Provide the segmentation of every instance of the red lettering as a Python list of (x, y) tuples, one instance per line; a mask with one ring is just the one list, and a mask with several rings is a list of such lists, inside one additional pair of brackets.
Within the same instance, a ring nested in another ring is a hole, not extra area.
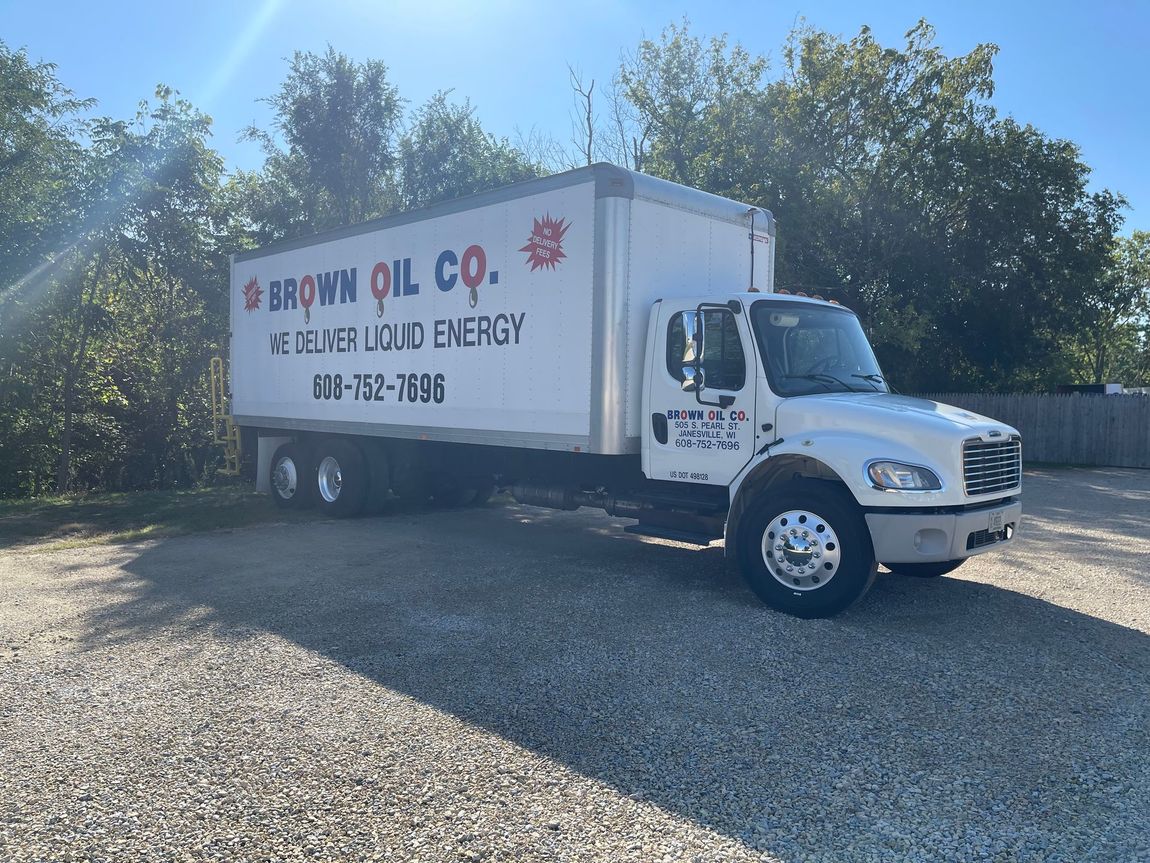
[(310, 274), (305, 276), (300, 280), (299, 287), (299, 300), (301, 305), (307, 310), (314, 302), (316, 294), (316, 283), (314, 278)]
[(386, 262), (378, 262), (373, 269), (371, 277), (371, 291), (373, 295), (377, 300), (381, 300), (388, 296), (391, 286), (391, 272)]
[(486, 273), (486, 260), (485, 253), (482, 247), (476, 244), (468, 247), (463, 254), (460, 264), (461, 276), (464, 285), (469, 288), (476, 288), (481, 284)]

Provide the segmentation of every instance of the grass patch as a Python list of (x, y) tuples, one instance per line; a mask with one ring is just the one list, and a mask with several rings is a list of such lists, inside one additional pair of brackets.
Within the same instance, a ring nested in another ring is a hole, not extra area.
[(131, 541), (253, 525), (263, 523), (307, 520), (310, 515), (277, 509), (268, 495), (255, 493), (251, 484), (238, 484), (202, 489), (83, 495), (0, 501), (0, 549), (34, 548), (44, 550)]

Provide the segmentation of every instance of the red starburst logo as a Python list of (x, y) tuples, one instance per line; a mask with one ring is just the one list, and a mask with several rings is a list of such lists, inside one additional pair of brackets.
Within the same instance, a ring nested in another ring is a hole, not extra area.
[(546, 267), (554, 270), (560, 261), (566, 257), (562, 247), (562, 240), (570, 225), (562, 218), (553, 220), (549, 214), (540, 219), (534, 219), (534, 226), (528, 244), (518, 251), (528, 253), (527, 263), (529, 263), (532, 271)]
[(250, 312), (260, 309), (262, 296), (263, 292), (256, 277), (252, 277), (243, 287), (245, 311)]

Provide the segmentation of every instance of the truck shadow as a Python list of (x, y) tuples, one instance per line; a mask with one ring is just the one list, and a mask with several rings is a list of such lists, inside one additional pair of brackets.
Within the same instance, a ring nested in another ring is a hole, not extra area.
[[(87, 645), (133, 640), (161, 629), (204, 627), (223, 640), (259, 629), (290, 640), (379, 684), (464, 719), (614, 788), (785, 860), (927, 854), (938, 859), (977, 858), (1074, 859), (1074, 848), (1092, 859), (1133, 859), (1147, 830), (1112, 805), (1120, 794), (1145, 799), (1147, 780), (1136, 763), (1150, 736), (1146, 715), (1150, 642), (1146, 634), (978, 580), (951, 578), (922, 581), (883, 574), (869, 596), (839, 619), (803, 622), (760, 607), (716, 547), (698, 552), (624, 536), (611, 518), (504, 506), (460, 515), (402, 513), (351, 523), (324, 522), (250, 530), (229, 538), (187, 537), (138, 548), (122, 564), (122, 600), (88, 619)], [(795, 839), (793, 821), (826, 825)], [(195, 608), (195, 623), (180, 623)]]

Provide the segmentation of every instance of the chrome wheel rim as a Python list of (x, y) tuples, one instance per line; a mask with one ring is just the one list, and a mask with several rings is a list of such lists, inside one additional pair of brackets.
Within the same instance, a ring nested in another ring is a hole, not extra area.
[(328, 455), (320, 463), (318, 470), (318, 486), (320, 494), (327, 503), (334, 503), (339, 496), (342, 486), (342, 475), (338, 460)]
[(762, 554), (764, 562), (774, 578), (781, 584), (790, 589), (800, 591), (816, 590), (826, 586), (838, 571), (841, 563), (841, 549), (837, 534), (826, 520), (814, 513), (803, 510), (789, 510), (775, 516), (764, 531), (762, 539)]
[(283, 458), (277, 464), (272, 476), (272, 482), (278, 495), (285, 500), (291, 499), (295, 495), (298, 485), (298, 473), (294, 461), (289, 458)]

